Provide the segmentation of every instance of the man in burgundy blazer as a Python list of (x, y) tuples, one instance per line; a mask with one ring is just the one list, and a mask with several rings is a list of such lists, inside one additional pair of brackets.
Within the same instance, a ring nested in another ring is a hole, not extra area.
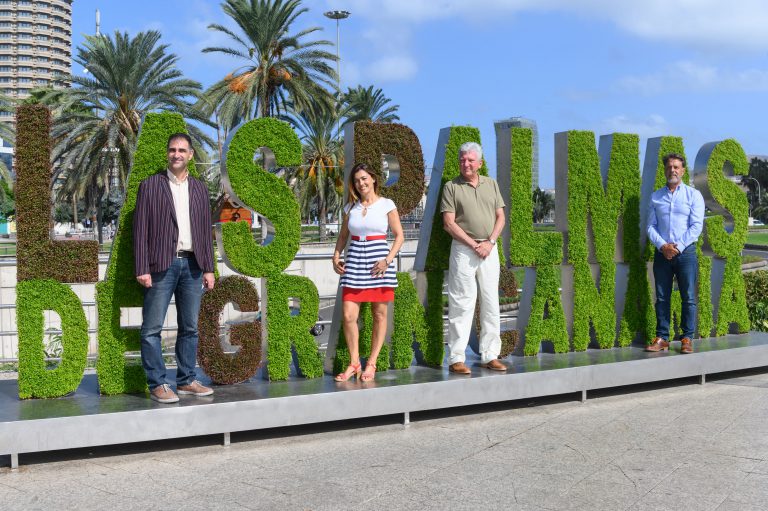
[(139, 187), (133, 222), (134, 258), (136, 280), (145, 288), (141, 334), (141, 347), (142, 363), (147, 376), (151, 399), (163, 403), (173, 403), (180, 400), (166, 379), (166, 370), (162, 353), (161, 332), (171, 297), (175, 295), (178, 329), (175, 349), (177, 365), (176, 385), (178, 394), (205, 396), (212, 394), (213, 390), (195, 379), (195, 371), (198, 339), (197, 322), (203, 289), (212, 289), (214, 285), (214, 268), (209, 197), (206, 185), (188, 174), (187, 166), (194, 154), (188, 134), (178, 133), (170, 136), (167, 146), (168, 168), (145, 179)]

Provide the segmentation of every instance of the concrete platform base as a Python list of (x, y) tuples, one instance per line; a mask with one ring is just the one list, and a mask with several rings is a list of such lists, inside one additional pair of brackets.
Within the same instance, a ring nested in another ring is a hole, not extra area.
[(341, 420), (381, 415), (402, 414), (404, 426), (410, 422), (410, 412), (578, 392), (584, 402), (590, 390), (697, 376), (703, 385), (707, 374), (768, 366), (768, 333), (752, 333), (695, 341), (695, 354), (679, 355), (679, 343), (673, 343), (672, 352), (648, 354), (638, 347), (619, 348), (562, 354), (542, 353), (534, 357), (509, 357), (505, 361), (510, 367), (508, 374), (480, 368), (477, 360), (467, 357), (473, 374), (465, 376), (449, 373), (447, 369), (418, 366), (378, 373), (374, 383), (335, 383), (330, 375), (319, 379), (292, 378), (281, 383), (255, 379), (242, 384), (215, 387), (215, 395), (205, 398), (183, 396), (179, 404), (163, 405), (152, 401), (145, 395), (99, 396), (96, 376), (86, 376), (75, 394), (64, 398), (44, 400), (18, 400), (16, 380), (0, 381), (0, 454), (11, 455), (12, 469), (19, 465), (19, 454), (35, 452), (215, 434), (222, 434), (224, 446), (228, 444), (231, 432)]

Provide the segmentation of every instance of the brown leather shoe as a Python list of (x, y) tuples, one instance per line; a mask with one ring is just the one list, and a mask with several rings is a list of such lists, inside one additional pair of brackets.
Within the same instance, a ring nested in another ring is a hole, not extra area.
[(177, 394), (171, 389), (169, 385), (164, 384), (154, 388), (150, 393), (150, 398), (153, 400), (164, 404), (175, 403), (179, 401)]
[(485, 364), (481, 364), (481, 367), (496, 371), (507, 372), (507, 367), (497, 359), (495, 359)]
[(464, 362), (457, 362), (449, 366), (449, 372), (460, 374), (471, 374), (471, 370), (466, 366)]
[(654, 352), (667, 351), (669, 348), (669, 342), (660, 337), (656, 337), (652, 343), (646, 346), (645, 351), (648, 352)]
[(694, 352), (692, 345), (692, 342), (690, 338), (684, 337), (681, 341), (681, 353), (686, 354), (690, 354)]
[(213, 389), (209, 387), (204, 386), (200, 381), (194, 380), (190, 384), (181, 386), (177, 386), (177, 391), (179, 395), (192, 395), (200, 397), (208, 396), (213, 394)]

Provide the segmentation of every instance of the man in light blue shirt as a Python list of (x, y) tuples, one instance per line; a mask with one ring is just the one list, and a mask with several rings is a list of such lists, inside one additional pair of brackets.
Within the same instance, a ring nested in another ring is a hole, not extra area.
[(676, 153), (670, 153), (663, 157), (667, 185), (652, 194), (649, 206), (647, 228), (648, 239), (656, 246), (653, 266), (656, 294), (656, 338), (646, 347), (646, 351), (655, 352), (669, 350), (669, 340), (671, 299), (673, 277), (676, 277), (682, 301), (680, 324), (682, 330), (681, 353), (693, 353), (692, 341), (696, 325), (696, 284), (698, 269), (696, 244), (702, 231), (705, 208), (701, 192), (681, 182), (685, 171), (685, 157)]

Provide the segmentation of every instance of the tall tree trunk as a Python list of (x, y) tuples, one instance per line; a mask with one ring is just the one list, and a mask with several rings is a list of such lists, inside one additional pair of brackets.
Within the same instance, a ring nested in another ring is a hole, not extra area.
[(77, 197), (77, 192), (74, 192), (72, 196), (73, 216), (73, 229), (75, 228), (78, 222), (78, 213), (77, 202), (78, 204)]
[(320, 179), (325, 177), (322, 175), (318, 175), (318, 184), (317, 189), (318, 193), (317, 197), (318, 201), (319, 229), (320, 233), (320, 241), (322, 242), (326, 240), (326, 228), (327, 214), (324, 190), (324, 182)]
[(99, 196), (96, 203), (96, 228), (98, 231), (99, 247), (104, 243), (104, 233), (102, 228), (102, 223), (104, 219), (104, 193), (105, 187), (99, 187)]

